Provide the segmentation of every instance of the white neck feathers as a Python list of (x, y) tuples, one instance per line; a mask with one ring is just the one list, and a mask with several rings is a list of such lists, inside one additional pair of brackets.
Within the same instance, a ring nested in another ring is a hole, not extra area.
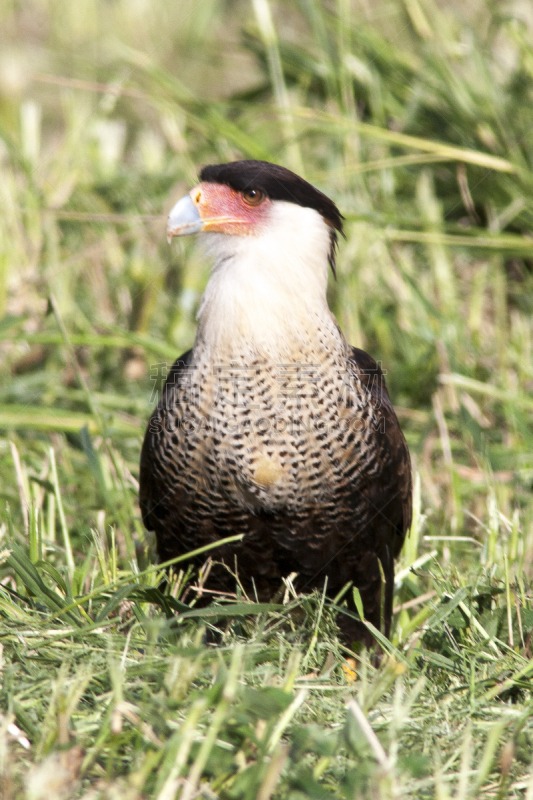
[(195, 347), (207, 348), (210, 357), (224, 361), (243, 354), (260, 355), (275, 359), (291, 358), (317, 338), (319, 329), (322, 337), (330, 332), (338, 347), (340, 334), (327, 304), (328, 256), (331, 244), (329, 227), (317, 211), (291, 203), (275, 200), (267, 223), (260, 231), (241, 236), (209, 233), (203, 237), (208, 252), (216, 260), (198, 313), (199, 327)]

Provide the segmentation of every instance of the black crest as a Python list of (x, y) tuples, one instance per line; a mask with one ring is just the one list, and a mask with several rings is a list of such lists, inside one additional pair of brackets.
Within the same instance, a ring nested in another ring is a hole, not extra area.
[(205, 166), (200, 173), (200, 181), (224, 184), (239, 192), (251, 189), (259, 189), (272, 200), (281, 200), (312, 208), (319, 212), (331, 228), (331, 246), (329, 258), (332, 269), (335, 275), (335, 253), (337, 242), (337, 232), (344, 236), (343, 225), (343, 217), (334, 202), (308, 182), (284, 167), (264, 161), (254, 160), (244, 160), (224, 164)]

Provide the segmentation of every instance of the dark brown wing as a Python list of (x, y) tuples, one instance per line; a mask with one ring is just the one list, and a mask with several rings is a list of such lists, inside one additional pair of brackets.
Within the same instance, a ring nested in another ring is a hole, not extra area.
[(167, 522), (173, 511), (172, 507), (173, 496), (166, 493), (166, 482), (160, 471), (165, 469), (164, 450), (160, 443), (168, 434), (163, 426), (165, 410), (171, 408), (173, 416), (179, 420), (180, 409), (173, 398), (180, 395), (181, 383), (186, 379), (187, 371), (192, 359), (192, 350), (189, 350), (175, 362), (166, 380), (161, 399), (148, 424), (141, 453), (140, 468), (139, 502), (144, 525), (149, 530), (154, 531), (159, 539), (167, 528)]
[(389, 495), (385, 514), (397, 525), (397, 537), (394, 549), (395, 558), (399, 553), (412, 520), (412, 494), (411, 463), (407, 445), (388, 393), (384, 374), (379, 364), (363, 350), (352, 347), (352, 362), (373, 405), (377, 409), (379, 424), (375, 424), (375, 443), (380, 464), (380, 473), (379, 488), (381, 493)]
[[(358, 528), (357, 561), (354, 565), (353, 581), (360, 591), (367, 620), (380, 629), (383, 614), (383, 633), (390, 635), (394, 581), (394, 558), (398, 556), (411, 523), (412, 509), (411, 466), (408, 448), (389, 397), (382, 368), (365, 352), (353, 347), (350, 365), (359, 378), (366, 394), (368, 405), (373, 411), (370, 433), (366, 438), (366, 480), (364, 486), (355, 486), (352, 504), (355, 519), (363, 511), (364, 521)], [(373, 638), (363, 629), (339, 618), (347, 639), (356, 638), (371, 644)], [(382, 592), (381, 569), (385, 577), (385, 593), (383, 598)], [(355, 610), (349, 599), (348, 606)]]

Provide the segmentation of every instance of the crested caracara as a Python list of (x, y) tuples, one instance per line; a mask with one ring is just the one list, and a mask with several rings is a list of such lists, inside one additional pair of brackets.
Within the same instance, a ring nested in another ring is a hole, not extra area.
[[(283, 167), (260, 161), (241, 161), (203, 168), (199, 183), (173, 207), (168, 218), (167, 237), (199, 233), (213, 266), (198, 314), (198, 330), (193, 348), (176, 360), (147, 429), (141, 456), (140, 503), (145, 526), (156, 533), (158, 556), (164, 561), (235, 534), (244, 534), (240, 542), (218, 548), (206, 587), (231, 593), (235, 588), (235, 568), (244, 590), (263, 601), (275, 595), (284, 577), (296, 572), (295, 587), (304, 593), (323, 586), (332, 598), (350, 581), (360, 592), (366, 619), (389, 636), (391, 621), (395, 558), (399, 553), (411, 520), (411, 481), (409, 452), (387, 392), (381, 369), (368, 354), (348, 344), (325, 299), (329, 264), (334, 271), (337, 235), (343, 232), (343, 219), (334, 202), (307, 182)], [(357, 621), (352, 589), (345, 594), (350, 614), (338, 615), (345, 640), (373, 644), (367, 628)]]

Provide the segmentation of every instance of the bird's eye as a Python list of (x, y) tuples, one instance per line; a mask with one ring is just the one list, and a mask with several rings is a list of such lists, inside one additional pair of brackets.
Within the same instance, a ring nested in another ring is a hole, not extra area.
[(264, 199), (264, 194), (261, 190), (252, 188), (244, 191), (242, 194), (245, 203), (251, 206), (256, 206), (260, 204)]

